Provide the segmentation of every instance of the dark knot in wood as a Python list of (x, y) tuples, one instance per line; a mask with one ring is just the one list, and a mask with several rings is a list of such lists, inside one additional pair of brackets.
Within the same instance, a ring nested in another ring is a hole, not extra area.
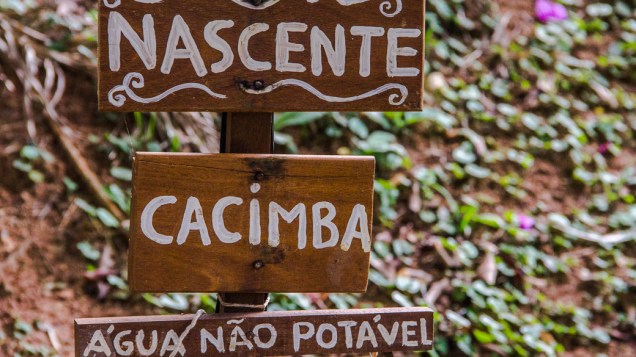
[(264, 267), (265, 265), (265, 263), (263, 261), (259, 260), (253, 262), (253, 268), (257, 270), (258, 270)]
[(265, 83), (261, 80), (258, 80), (254, 81), (252, 86), (254, 90), (259, 90), (259, 91), (264, 89), (265, 87)]
[(257, 181), (261, 181), (265, 179), (265, 173), (264, 173), (261, 171), (257, 171), (254, 176), (254, 179)]
[(264, 90), (266, 86), (264, 81), (262, 80), (256, 80), (252, 82), (245, 80), (241, 82), (241, 87), (244, 89), (259, 91)]

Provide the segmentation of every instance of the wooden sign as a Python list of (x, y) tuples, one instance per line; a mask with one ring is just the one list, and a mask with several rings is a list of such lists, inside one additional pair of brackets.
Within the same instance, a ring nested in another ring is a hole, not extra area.
[(370, 255), (374, 173), (374, 157), (248, 155), (242, 154), (166, 154), (138, 153), (133, 164), (133, 192), (129, 270), (130, 287), (135, 292), (360, 292), (366, 291)]
[(380, 0), (193, 0), (166, 1), (151, 0), (100, 0), (99, 43), (99, 109), (107, 111), (301, 111), (419, 111), (422, 105), (424, 49), (424, 1)]
[(412, 351), (431, 350), (433, 345), (433, 311), (427, 308), (391, 308), (385, 309), (304, 311), (236, 314), (162, 316), (80, 319), (75, 319), (75, 342), (76, 356), (94, 357), (111, 356), (183, 356), (194, 357), (203, 356), (288, 355)]

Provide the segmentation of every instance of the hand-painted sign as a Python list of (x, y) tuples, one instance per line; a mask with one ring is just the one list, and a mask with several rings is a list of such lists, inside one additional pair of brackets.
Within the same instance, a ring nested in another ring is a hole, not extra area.
[(191, 357), (208, 356), (283, 355), (352, 353), (431, 350), (433, 345), (433, 311), (427, 308), (391, 308), (385, 309), (303, 311), (287, 312), (272, 312), (241, 314), (193, 315), (81, 319), (75, 320), (76, 355), (86, 357), (135, 356), (186, 356)]
[(197, 0), (164, 1), (154, 0), (100, 0), (99, 43), (99, 106), (101, 110), (116, 111), (310, 111), (314, 110), (365, 111), (406, 111), (421, 109), (424, 51), (424, 1), (382, 0), (226, 0), (219, 1)]
[(370, 157), (290, 156), (230, 154), (214, 155), (137, 153), (133, 167), (133, 200), (132, 205), (129, 277), (131, 289), (138, 292), (361, 292), (366, 290), (371, 245), (374, 169), (374, 159)]

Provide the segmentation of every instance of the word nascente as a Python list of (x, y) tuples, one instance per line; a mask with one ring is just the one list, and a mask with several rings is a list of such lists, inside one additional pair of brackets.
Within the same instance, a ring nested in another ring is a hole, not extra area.
[[(156, 23), (152, 14), (143, 15), (141, 26), (142, 32), (136, 32), (130, 22), (119, 12), (111, 10), (108, 20), (108, 61), (110, 70), (114, 72), (119, 71), (121, 64), (121, 53), (122, 37), (127, 40), (143, 63), (147, 70), (153, 70), (158, 66), (162, 74), (170, 74), (177, 60), (188, 60), (196, 74), (200, 77), (213, 73), (223, 73), (239, 61), (248, 70), (257, 72), (274, 70), (285, 73), (300, 73), (308, 71), (305, 65), (291, 61), (290, 54), (297, 52), (310, 57), (311, 73), (319, 77), (323, 72), (323, 55), (335, 76), (344, 76), (347, 57), (348, 40), (360, 42), (358, 72), (361, 77), (369, 77), (371, 73), (371, 54), (378, 55), (374, 44), (381, 37), (385, 37), (386, 49), (386, 76), (391, 77), (418, 77), (421, 69), (414, 67), (399, 67), (399, 58), (416, 56), (419, 51), (411, 47), (400, 45), (400, 39), (417, 38), (422, 37), (422, 30), (415, 28), (389, 28), (357, 25), (345, 27), (338, 24), (333, 33), (327, 33), (318, 26), (310, 26), (301, 22), (282, 22), (274, 25), (262, 22), (258, 22), (241, 29), (231, 19), (218, 19), (210, 21), (201, 29), (195, 29), (203, 35), (205, 43), (197, 42), (189, 25), (181, 15), (175, 15), (171, 24)], [(273, 43), (275, 50), (272, 58), (253, 58), (251, 44), (256, 41), (260, 42)], [(222, 54), (221, 60), (211, 63), (201, 56), (201, 46), (208, 46)], [(223, 32), (241, 32), (237, 43), (229, 43), (223, 36)], [(157, 38), (156, 26), (170, 26), (169, 35), (165, 38)], [(157, 57), (157, 43), (165, 44), (163, 59)], [(303, 44), (297, 42), (307, 42), (311, 45), (308, 51)], [(298, 40), (292, 40), (292, 36)]]

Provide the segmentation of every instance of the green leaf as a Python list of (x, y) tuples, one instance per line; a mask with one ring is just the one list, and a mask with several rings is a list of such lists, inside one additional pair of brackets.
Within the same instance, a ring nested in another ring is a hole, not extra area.
[(159, 296), (158, 301), (158, 306), (167, 308), (179, 311), (185, 311), (190, 306), (185, 296), (181, 294), (164, 294)]
[(586, 9), (587, 14), (592, 17), (605, 17), (610, 15), (613, 13), (613, 9), (611, 5), (603, 3), (595, 3), (587, 6)]
[(32, 161), (36, 160), (41, 157), (40, 156), (40, 152), (38, 148), (32, 145), (25, 145), (20, 151), (20, 156), (24, 158)]
[(124, 290), (128, 290), (128, 286), (124, 280), (119, 276), (113, 275), (108, 275), (107, 278), (108, 283), (113, 286), (117, 287), (119, 289)]
[(508, 117), (512, 117), (517, 116), (518, 112), (517, 108), (509, 104), (503, 103), (501, 103), (497, 105), (497, 110), (502, 114)]
[(530, 113), (524, 113), (521, 117), (521, 119), (523, 123), (527, 128), (531, 130), (538, 130), (542, 122), (542, 119), (538, 116), (534, 114)]
[(477, 157), (474, 151), (472, 144), (466, 141), (458, 147), (452, 152), (453, 159), (459, 163), (463, 164), (467, 164), (472, 163), (476, 161)]
[(124, 192), (117, 184), (112, 184), (107, 187), (107, 192), (109, 196), (118, 206), (123, 212), (130, 213), (130, 201), (128, 197)]
[(26, 335), (27, 334), (31, 333), (33, 330), (32, 325), (27, 322), (19, 319), (14, 322), (14, 331), (16, 331)]
[(369, 271), (369, 281), (370, 281), (374, 284), (380, 287), (387, 288), (393, 287), (394, 285), (389, 280), (385, 278), (383, 274), (373, 269)]
[(295, 126), (299, 126), (306, 125), (319, 119), (323, 117), (328, 113), (324, 112), (310, 112), (306, 113), (296, 112), (286, 112), (276, 116), (274, 122), (274, 130), (278, 131), (283, 129), (287, 127)]
[(132, 172), (130, 168), (122, 167), (112, 167), (110, 170), (110, 174), (115, 178), (125, 181), (131, 181), (132, 179)]
[(493, 336), (489, 333), (478, 329), (474, 329), (476, 330), (473, 330), (473, 334), (479, 343), (483, 344), (487, 344), (492, 342), (495, 340)]
[(93, 247), (88, 241), (83, 241), (78, 243), (77, 243), (76, 247), (78, 248), (84, 257), (90, 260), (96, 261), (100, 258), (101, 254), (99, 251), (94, 248)]
[(562, 227), (566, 227), (570, 226), (570, 222), (568, 218), (561, 214), (557, 213), (551, 213), (547, 216), (549, 221), (553, 226)]
[(444, 0), (429, 0), (429, 3), (437, 10), (437, 14), (438, 14), (444, 19), (450, 19), (454, 14), (453, 10), (450, 7), (448, 2)]
[(350, 119), (348, 125), (350, 130), (359, 137), (364, 139), (368, 137), (369, 133), (369, 131), (366, 125), (363, 121), (356, 117)]
[(90, 204), (86, 201), (80, 198), (76, 198), (74, 201), (75, 204), (91, 216), (94, 217), (96, 216), (96, 208)]
[(446, 318), (452, 322), (457, 326), (467, 328), (471, 326), (471, 322), (467, 319), (461, 315), (451, 310), (447, 310), (446, 313)]
[(478, 223), (485, 225), (492, 228), (500, 229), (504, 227), (505, 226), (505, 222), (503, 218), (496, 214), (488, 213), (482, 213), (484, 214), (479, 214), (474, 220)]
[(464, 169), (467, 174), (476, 178), (483, 179), (488, 178), (492, 173), (490, 169), (486, 168), (473, 164), (467, 164)]
[(40, 183), (44, 181), (46, 179), (45, 178), (44, 174), (37, 170), (30, 170), (28, 174), (29, 179), (35, 183)]
[(368, 118), (375, 123), (379, 125), (385, 130), (389, 130), (391, 129), (391, 125), (390, 121), (386, 118), (382, 112), (365, 112), (364, 115)]
[(278, 132), (274, 132), (274, 140), (276, 144), (276, 145), (280, 145), (286, 147), (288, 152), (294, 154), (298, 152), (298, 148), (294, 140), (294, 137), (291, 135)]
[(18, 170), (24, 172), (28, 173), (29, 172), (33, 169), (33, 166), (29, 163), (25, 162), (20, 159), (17, 159), (12, 162), (12, 166)]
[(66, 187), (69, 192), (73, 192), (77, 190), (78, 188), (78, 184), (68, 177), (65, 176), (63, 179), (63, 183), (64, 183)]
[(105, 209), (100, 207), (101, 208), (97, 208), (96, 213), (97, 218), (105, 225), (108, 227), (115, 228), (119, 227), (119, 222), (116, 217), (113, 216), (109, 211)]
[(413, 307), (414, 305), (409, 299), (406, 295), (403, 294), (396, 290), (391, 293), (392, 300), (402, 307)]

